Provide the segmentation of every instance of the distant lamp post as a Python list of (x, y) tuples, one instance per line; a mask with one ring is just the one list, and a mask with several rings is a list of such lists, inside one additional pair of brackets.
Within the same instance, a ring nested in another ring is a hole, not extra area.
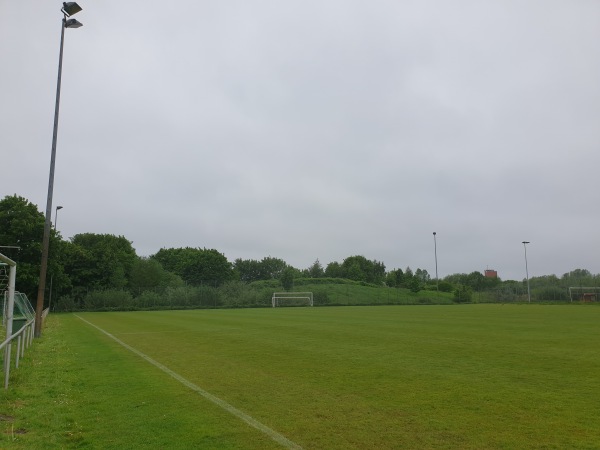
[(436, 277), (436, 283), (437, 289), (439, 292), (439, 283), (438, 272), (437, 253), (436, 232), (433, 232), (434, 244), (435, 267)]
[(529, 304), (531, 302), (530, 287), (528, 272), (527, 253), (526, 249), (526, 245), (530, 243), (529, 241), (523, 241), (524, 248), (525, 262), (526, 274), (527, 286), (528, 296), (528, 300)]
[[(53, 274), (51, 274), (50, 282), (49, 299), (48, 304), (48, 308), (50, 311), (53, 289)], [(63, 206), (57, 206), (55, 209), (55, 216), (54, 227), (55, 233), (57, 230), (57, 215), (59, 210), (63, 208)]]
[(54, 229), (56, 232), (57, 228), (57, 214), (59, 210), (63, 209), (63, 206), (57, 206), (55, 210), (55, 214)]
[(83, 25), (76, 20), (68, 17), (70, 17), (83, 9), (75, 2), (63, 2), (63, 6), (61, 10), (63, 17), (61, 21), (61, 33), (57, 85), (55, 107), (53, 133), (51, 154), (50, 169), (44, 231), (42, 245), (42, 253), (39, 282), (36, 309), (36, 317), (34, 334), (36, 338), (41, 336), (43, 307), (46, 281), (49, 247), (49, 242), (51, 227), (51, 217), (55, 161), (59, 113), (62, 67), (64, 40), (64, 32), (65, 28), (78, 28)]

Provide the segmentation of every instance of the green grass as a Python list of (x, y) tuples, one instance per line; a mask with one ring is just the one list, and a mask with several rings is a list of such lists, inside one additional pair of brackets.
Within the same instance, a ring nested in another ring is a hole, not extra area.
[[(228, 402), (306, 449), (421, 448), (473, 449), (552, 448), (599, 448), (600, 436), (600, 326), (600, 308), (586, 305), (451, 305), (447, 306), (394, 306), (331, 308), (294, 308), (81, 314), (85, 318), (209, 392)], [(5, 430), (3, 448), (278, 448), (270, 439), (191, 391), (73, 315), (52, 316), (43, 337), (25, 357), (4, 397)]]

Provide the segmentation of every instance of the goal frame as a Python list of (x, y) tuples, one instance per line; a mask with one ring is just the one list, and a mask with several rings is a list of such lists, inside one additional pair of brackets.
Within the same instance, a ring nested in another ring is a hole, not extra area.
[(284, 306), (280, 304), (280, 300), (290, 299), (297, 300), (302, 299), (307, 300), (308, 304), (307, 306), (314, 306), (313, 293), (311, 292), (274, 292), (272, 296), (272, 307)]
[(596, 302), (600, 301), (600, 286), (589, 287), (581, 286), (574, 286), (568, 288), (569, 296), (571, 302), (577, 301), (586, 302)]

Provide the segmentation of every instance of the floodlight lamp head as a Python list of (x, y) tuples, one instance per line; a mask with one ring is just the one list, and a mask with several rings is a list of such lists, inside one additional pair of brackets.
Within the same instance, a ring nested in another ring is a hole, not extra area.
[(69, 19), (64, 22), (64, 27), (67, 28), (78, 28), (84, 25), (75, 19)]
[(529, 244), (531, 242), (527, 241), (524, 241), (521, 243), (525, 244)]
[(63, 209), (63, 206), (57, 206), (56, 209), (58, 210)]
[(67, 16), (71, 16), (81, 11), (83, 9), (75, 2), (63, 2), (63, 8), (60, 10)]

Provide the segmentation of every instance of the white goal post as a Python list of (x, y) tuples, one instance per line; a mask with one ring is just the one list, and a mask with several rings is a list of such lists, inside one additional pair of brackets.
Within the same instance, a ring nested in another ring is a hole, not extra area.
[(272, 296), (272, 307), (287, 306), (313, 306), (313, 292), (275, 292)]

